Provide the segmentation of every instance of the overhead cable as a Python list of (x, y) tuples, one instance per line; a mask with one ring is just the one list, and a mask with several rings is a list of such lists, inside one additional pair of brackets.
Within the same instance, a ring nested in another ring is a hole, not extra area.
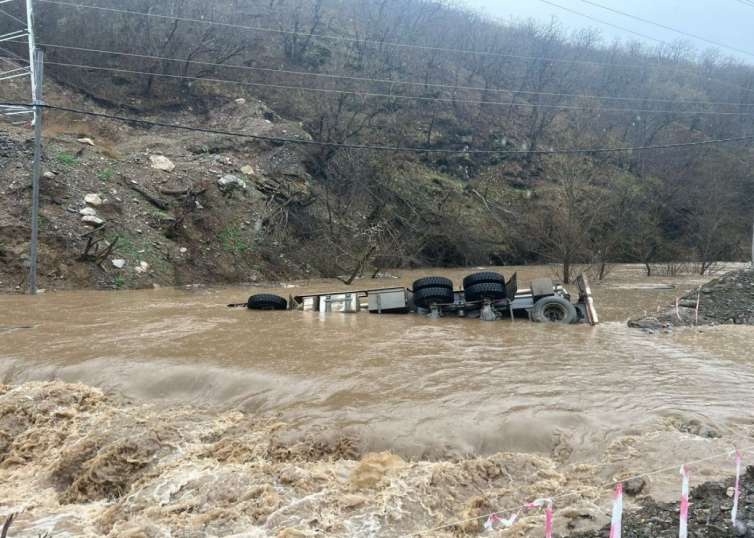
[(198, 65), (209, 67), (237, 69), (245, 71), (271, 73), (307, 77), (374, 83), (448, 89), (455, 91), (476, 91), (488, 93), (508, 93), (516, 95), (536, 95), (590, 99), (668, 103), (673, 104), (694, 104), (716, 106), (754, 106), (754, 103), (720, 102), (713, 101), (660, 98), (614, 96), (538, 91), (507, 88), (492, 88), (477, 86), (468, 86), (399, 79), (385, 79), (326, 73), (320, 73), (254, 66), (220, 63), (135, 53), (80, 47), (51, 43), (38, 43), (38, 46), (91, 53), (103, 54), (159, 61), (179, 62), (183, 64)]
[(285, 90), (338, 95), (348, 95), (364, 98), (374, 98), (412, 100), (426, 102), (434, 102), (457, 103), (536, 109), (578, 110), (583, 111), (598, 112), (648, 114), (692, 115), (731, 116), (754, 116), (754, 112), (733, 112), (647, 109), (592, 107), (573, 105), (539, 104), (509, 101), (489, 101), (448, 97), (433, 97), (386, 93), (311, 87), (257, 82), (249, 82), (207, 77), (199, 77), (123, 69), (88, 65), (46, 61), (45, 64), (70, 68), (112, 72), (143, 76), (184, 80), (210, 82), (249, 87), (264, 87)]
[[(593, 154), (665, 150), (745, 142), (754, 140), (754, 135), (719, 139), (712, 139), (690, 142), (643, 146), (583, 148), (561, 148), (545, 150), (515, 150), (430, 148), (342, 143), (303, 139), (287, 138), (191, 126), (136, 118), (114, 114), (96, 112), (49, 104), (40, 106), (46, 109), (149, 126), (258, 140), (267, 142), (346, 149), (368, 150), (428, 154), (523, 155)], [(0, 102), (0, 106), (21, 107), (31, 107), (29, 103), (7, 102)]]

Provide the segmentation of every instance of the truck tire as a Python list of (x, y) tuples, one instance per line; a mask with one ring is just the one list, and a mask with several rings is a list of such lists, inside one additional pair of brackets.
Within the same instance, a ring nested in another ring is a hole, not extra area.
[(431, 287), (429, 288), (423, 288), (414, 292), (414, 301), (417, 306), (424, 308), (428, 308), (433, 304), (441, 305), (442, 304), (449, 304), (454, 302), (454, 291), (445, 287)]
[(478, 273), (472, 274), (464, 278), (463, 284), (465, 289), (466, 289), (479, 284), (501, 284), (504, 288), (506, 283), (503, 275), (495, 272), (482, 272)]
[(551, 323), (572, 324), (578, 322), (578, 314), (576, 309), (569, 301), (562, 297), (557, 296), (543, 297), (536, 303), (532, 312), (532, 317), (534, 321), (546, 323)]
[(253, 310), (286, 310), (288, 305), (287, 300), (279, 296), (270, 294), (259, 294), (250, 297), (247, 303), (247, 308)]
[(415, 292), (422, 289), (429, 288), (444, 288), (453, 290), (454, 284), (452, 280), (444, 277), (433, 276), (418, 279), (413, 284), (412, 290)]
[(505, 285), (498, 282), (494, 283), (480, 283), (465, 287), (464, 294), (466, 302), (474, 302), (481, 301), (485, 299), (489, 299), (495, 301), (505, 299), (507, 296)]

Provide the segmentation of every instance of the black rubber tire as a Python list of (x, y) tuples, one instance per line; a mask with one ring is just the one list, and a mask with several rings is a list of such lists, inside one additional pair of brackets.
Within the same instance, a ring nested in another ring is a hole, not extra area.
[(495, 301), (505, 299), (507, 296), (505, 285), (498, 282), (496, 283), (481, 283), (472, 285), (465, 288), (464, 292), (465, 300), (468, 302), (474, 302), (481, 301), (485, 299), (489, 299)]
[(574, 305), (564, 298), (557, 296), (543, 297), (536, 303), (532, 312), (532, 318), (538, 322), (549, 323), (572, 324), (578, 321), (578, 313)]
[(433, 288), (423, 288), (414, 292), (414, 301), (417, 306), (424, 308), (428, 308), (433, 304), (441, 305), (446, 304), (450, 304), (454, 302), (454, 291), (445, 287), (435, 287)]
[(288, 305), (287, 300), (280, 296), (269, 294), (258, 294), (250, 297), (247, 303), (247, 308), (253, 310), (286, 310)]
[(482, 272), (478, 273), (472, 274), (464, 278), (463, 285), (465, 290), (473, 286), (480, 284), (502, 284), (504, 287), (506, 283), (503, 275), (495, 272)]
[(413, 284), (412, 290), (415, 292), (427, 288), (444, 288), (453, 290), (454, 284), (452, 280), (444, 277), (433, 276), (418, 279)]

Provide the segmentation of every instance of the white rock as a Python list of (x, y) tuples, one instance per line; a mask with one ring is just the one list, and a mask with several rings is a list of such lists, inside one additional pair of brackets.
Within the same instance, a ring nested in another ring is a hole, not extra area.
[(96, 146), (95, 145), (94, 141), (90, 138), (86, 137), (76, 140), (80, 143), (92, 146)]
[(89, 207), (85, 207), (78, 213), (83, 216), (96, 216), (97, 214), (96, 210), (93, 208)]
[(246, 165), (241, 168), (241, 172), (246, 175), (249, 176), (254, 175), (255, 172), (253, 167), (250, 165)]
[(97, 207), (102, 205), (103, 201), (102, 197), (98, 194), (94, 193), (89, 194), (85, 195), (84, 200), (86, 204)]
[(247, 186), (245, 181), (233, 175), (226, 175), (219, 179), (217, 183), (220, 190), (224, 192), (228, 192), (232, 191), (236, 189), (240, 189), (245, 190)]
[(43, 177), (46, 179), (54, 179), (56, 175), (54, 172), (50, 171), (46, 171), (45, 173), (44, 171)]
[(168, 172), (172, 172), (175, 168), (175, 164), (171, 160), (164, 156), (160, 155), (152, 155), (150, 157), (151, 167), (154, 169), (160, 170)]
[(186, 254), (188, 251), (189, 250), (185, 247), (181, 247), (183, 248), (180, 248), (180, 253), (182, 254)]
[(238, 98), (240, 99), (236, 99), (235, 102), (237, 104), (242, 105), (246, 104), (246, 99), (242, 98)]
[(124, 268), (126, 265), (126, 260), (124, 259), (113, 259), (112, 261), (112, 265), (117, 268), (120, 269)]
[(105, 221), (102, 219), (96, 216), (92, 215), (87, 215), (82, 217), (82, 222), (88, 225), (95, 226), (99, 226), (103, 225)]
[(148, 263), (144, 261), (141, 261), (137, 267), (135, 268), (135, 272), (140, 274), (144, 274), (148, 271), (150, 267)]

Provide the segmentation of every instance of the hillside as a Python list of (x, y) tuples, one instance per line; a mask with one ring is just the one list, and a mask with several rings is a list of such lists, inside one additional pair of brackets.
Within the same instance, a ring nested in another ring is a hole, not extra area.
[[(750, 143), (715, 144), (657, 150), (541, 156), (538, 150), (662, 146), (750, 135), (754, 101), (754, 69), (712, 53), (697, 54), (682, 44), (654, 49), (638, 45), (609, 45), (589, 30), (568, 35), (560, 27), (498, 23), (446, 4), (417, 0), (322, 0), (203, 2), (130, 0), (79, 8), (49, 2), (38, 16), (39, 40), (46, 52), (46, 100), (53, 105), (285, 140), (312, 140), (332, 146), (303, 145), (147, 126), (50, 110), (46, 113), (41, 272), (43, 287), (89, 286), (110, 287), (239, 282), (310, 275), (350, 278), (388, 267), (543, 262), (563, 263), (566, 281), (573, 265), (624, 261), (655, 264), (673, 260), (697, 263), (702, 271), (714, 260), (746, 258), (754, 195)], [(19, 286), (27, 249), (30, 152), (28, 125), (3, 124), (0, 130), (0, 287)], [(20, 81), (1, 81), (2, 100), (27, 100), (28, 91)], [(393, 151), (338, 148), (339, 144), (405, 147), (413, 150)], [(168, 171), (153, 168), (152, 156), (165, 156), (176, 168)], [(102, 204), (86, 209), (85, 196), (97, 194)], [(10, 52), (23, 53), (23, 45), (9, 43)]]

